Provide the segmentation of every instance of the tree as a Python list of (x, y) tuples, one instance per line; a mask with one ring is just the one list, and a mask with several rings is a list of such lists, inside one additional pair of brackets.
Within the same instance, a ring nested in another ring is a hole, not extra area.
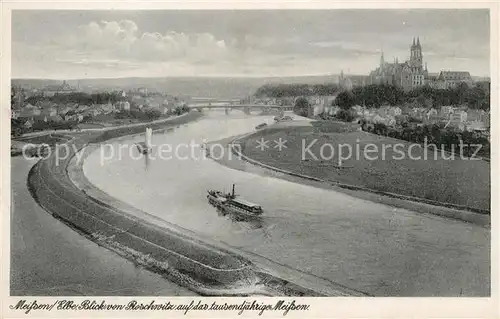
[(380, 135), (387, 135), (388, 130), (386, 125), (382, 123), (375, 123), (374, 126), (374, 133)]
[(347, 122), (351, 122), (356, 118), (352, 111), (348, 110), (343, 110), (343, 109), (338, 112), (337, 111), (336, 117), (341, 120)]
[(24, 127), (22, 121), (18, 119), (15, 119), (11, 118), (11, 136), (16, 137), (22, 135)]
[(465, 103), (465, 99), (468, 93), (469, 89), (468, 85), (466, 83), (462, 82), (455, 88), (455, 92), (453, 92), (457, 95), (458, 103), (456, 104), (460, 104), (460, 105)]
[(155, 109), (149, 109), (145, 111), (145, 114), (149, 120), (153, 120), (157, 119), (161, 116), (161, 112), (159, 110)]
[(310, 105), (309, 101), (304, 97), (299, 97), (296, 101), (293, 109), (294, 113), (300, 116), (302, 116), (307, 117), (309, 113), (309, 109)]
[(355, 105), (355, 97), (351, 92), (343, 91), (336, 97), (335, 102), (340, 108), (344, 110), (348, 110), (353, 106)]

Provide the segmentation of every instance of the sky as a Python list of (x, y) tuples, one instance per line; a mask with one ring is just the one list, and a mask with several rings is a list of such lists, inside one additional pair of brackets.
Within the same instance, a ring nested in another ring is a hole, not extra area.
[(130, 77), (209, 76), (235, 76), (250, 77), (318, 75), (337, 74), (342, 70), (349, 74), (367, 74), (378, 65), (382, 50), (387, 61), (392, 62), (395, 56), (401, 62), (407, 60), (413, 37), (419, 36), (424, 58), (430, 73), (444, 70), (468, 71), (477, 76), (489, 76), (490, 21), (488, 9), (456, 10), (441, 9), (413, 10), (356, 10), (225, 10), (97, 11), (93, 10), (81, 11), (12, 11), (12, 78), (42, 78), (65, 79)]

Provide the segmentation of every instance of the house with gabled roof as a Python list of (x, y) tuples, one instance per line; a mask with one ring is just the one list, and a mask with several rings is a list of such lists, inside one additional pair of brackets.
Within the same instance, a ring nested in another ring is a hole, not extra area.
[(50, 106), (50, 107), (43, 108), (41, 112), (41, 115), (49, 116), (53, 116), (57, 115), (57, 108), (55, 107)]
[(73, 109), (67, 105), (62, 105), (57, 108), (57, 114), (62, 116), (66, 114), (67, 113)]
[(28, 119), (24, 122), (23, 126), (27, 129), (29, 129), (33, 127), (34, 121), (33, 119)]

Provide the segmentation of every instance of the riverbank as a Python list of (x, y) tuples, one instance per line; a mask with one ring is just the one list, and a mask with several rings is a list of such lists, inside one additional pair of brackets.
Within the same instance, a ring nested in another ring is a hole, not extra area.
[(68, 133), (75, 134), (73, 133), (92, 132), (111, 131), (128, 127), (140, 127), (156, 125), (173, 121), (177, 120), (176, 119), (187, 115), (187, 113), (183, 113), (185, 114), (174, 116), (164, 117), (151, 121), (147, 121), (123, 123), (117, 123), (114, 125), (102, 125), (95, 123), (82, 123), (80, 128), (71, 130), (67, 129), (55, 130), (45, 130), (27, 133), (13, 139), (15, 140), (21, 140), (39, 136), (42, 136), (52, 134)]
[[(394, 140), (359, 131), (347, 132), (319, 131), (314, 128), (308, 130), (289, 128), (279, 130), (264, 130), (244, 138), (240, 142), (243, 154), (256, 162), (299, 175), (309, 176), (319, 180), (357, 190), (368, 190), (395, 198), (399, 196), (405, 199), (414, 198), (422, 203), (454, 209), (465, 210), (488, 215), (490, 210), (489, 163), (482, 161), (463, 160), (459, 158), (452, 160), (433, 157), (433, 153), (428, 154), (428, 159), (424, 159), (425, 152), (417, 147), (411, 150), (413, 158), (400, 158), (400, 154), (394, 151), (396, 143), (406, 155), (411, 145), (403, 141)], [(261, 151), (259, 147), (262, 138), (268, 141), (286, 141), (286, 146), (281, 149), (271, 147)], [(364, 156), (362, 152), (369, 145), (383, 154), (368, 154), (380, 157), (373, 160)], [(323, 157), (329, 155), (334, 152), (328, 159)], [(356, 148), (362, 151), (356, 154)]]
[(169, 281), (165, 280), (159, 275), (149, 271), (85, 238), (51, 215), (38, 205), (29, 192), (26, 181), (28, 174), (35, 162), (20, 157), (11, 159), (11, 185), (12, 201), (10, 222), (11, 226), (10, 245), (10, 296), (102, 296), (107, 295), (136, 296), (190, 296), (196, 293)]

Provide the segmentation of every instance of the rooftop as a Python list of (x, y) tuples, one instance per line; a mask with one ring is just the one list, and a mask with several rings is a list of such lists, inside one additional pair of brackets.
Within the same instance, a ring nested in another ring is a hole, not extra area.
[(232, 200), (235, 202), (237, 202), (241, 204), (245, 205), (249, 207), (260, 207), (259, 205), (255, 204), (240, 198), (236, 198)]

